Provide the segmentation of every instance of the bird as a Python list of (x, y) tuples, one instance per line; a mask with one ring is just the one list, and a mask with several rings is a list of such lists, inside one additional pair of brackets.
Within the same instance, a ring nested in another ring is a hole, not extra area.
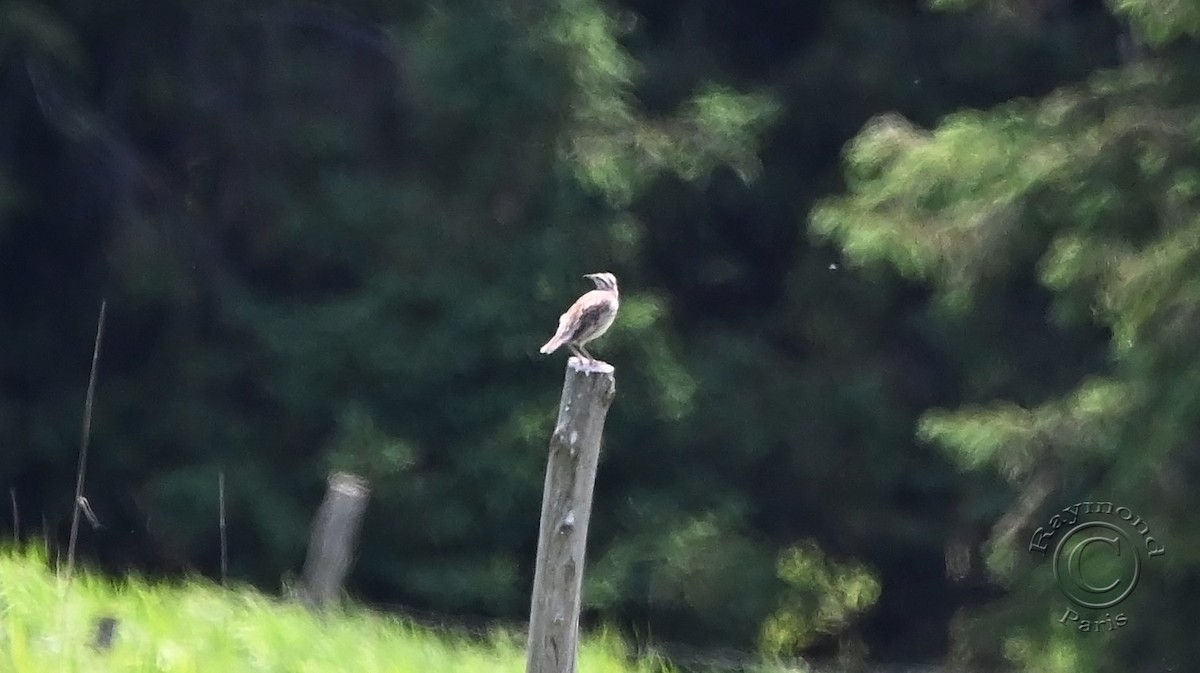
[(597, 338), (606, 332), (613, 323), (619, 308), (619, 295), (617, 279), (611, 272), (588, 273), (582, 277), (592, 280), (596, 288), (580, 296), (569, 309), (561, 315), (556, 333), (539, 351), (543, 354), (551, 354), (565, 344), (576, 356), (595, 362), (595, 360), (585, 348), (585, 344)]

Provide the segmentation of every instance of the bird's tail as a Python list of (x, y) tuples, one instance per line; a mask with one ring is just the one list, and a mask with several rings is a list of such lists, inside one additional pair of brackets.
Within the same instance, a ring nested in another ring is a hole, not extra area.
[(555, 336), (539, 349), (541, 354), (548, 354), (552, 353), (559, 348), (565, 343), (565, 338), (557, 336)]

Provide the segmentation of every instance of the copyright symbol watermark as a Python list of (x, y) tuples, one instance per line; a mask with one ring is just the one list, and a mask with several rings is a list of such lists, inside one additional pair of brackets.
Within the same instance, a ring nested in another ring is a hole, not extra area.
[(1059, 619), (1059, 623), (1072, 625), (1084, 632), (1116, 629), (1128, 623), (1128, 616), (1122, 612), (1103, 612), (1115, 608), (1135, 591), (1147, 562), (1165, 553), (1165, 547), (1152, 533), (1148, 523), (1128, 508), (1108, 502), (1080, 502), (1065, 508), (1051, 517), (1046, 526), (1038, 527), (1034, 532), (1029, 545), (1030, 552), (1045, 557), (1048, 551), (1056, 583), (1070, 604)]
[(1078, 525), (1068, 530), (1056, 546), (1052, 560), (1054, 573), (1057, 583), (1068, 599), (1079, 607), (1098, 610), (1114, 607), (1132, 593), (1140, 577), (1142, 564), (1131, 536), (1125, 530), (1110, 522), (1096, 521)]

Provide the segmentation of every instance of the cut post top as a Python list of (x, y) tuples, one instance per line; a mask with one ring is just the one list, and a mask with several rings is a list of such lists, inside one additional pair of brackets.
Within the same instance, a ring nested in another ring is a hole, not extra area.
[(599, 360), (589, 361), (572, 355), (568, 360), (568, 366), (574, 370), (583, 373), (591, 373), (614, 374), (615, 368), (610, 364)]

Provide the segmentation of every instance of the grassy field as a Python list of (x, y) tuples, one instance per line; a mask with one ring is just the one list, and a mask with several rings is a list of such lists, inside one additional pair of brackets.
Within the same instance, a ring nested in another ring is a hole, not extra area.
[[(315, 617), (297, 604), (284, 602), (247, 589), (228, 589), (200, 580), (177, 584), (153, 584), (133, 579), (116, 582), (78, 571), (70, 585), (55, 576), (45, 559), (36, 552), (0, 552), (0, 673), (146, 672), (195, 673), (373, 673), (524, 673), (524, 642), (518, 634), (498, 632), (483, 640), (450, 635), (364, 610), (348, 609)], [(670, 670), (655, 660), (630, 661), (620, 640), (609, 635), (584, 640), (579, 667), (581, 673), (660, 673)], [(92, 648), (97, 621), (106, 615), (120, 620), (111, 649), (101, 652)]]

